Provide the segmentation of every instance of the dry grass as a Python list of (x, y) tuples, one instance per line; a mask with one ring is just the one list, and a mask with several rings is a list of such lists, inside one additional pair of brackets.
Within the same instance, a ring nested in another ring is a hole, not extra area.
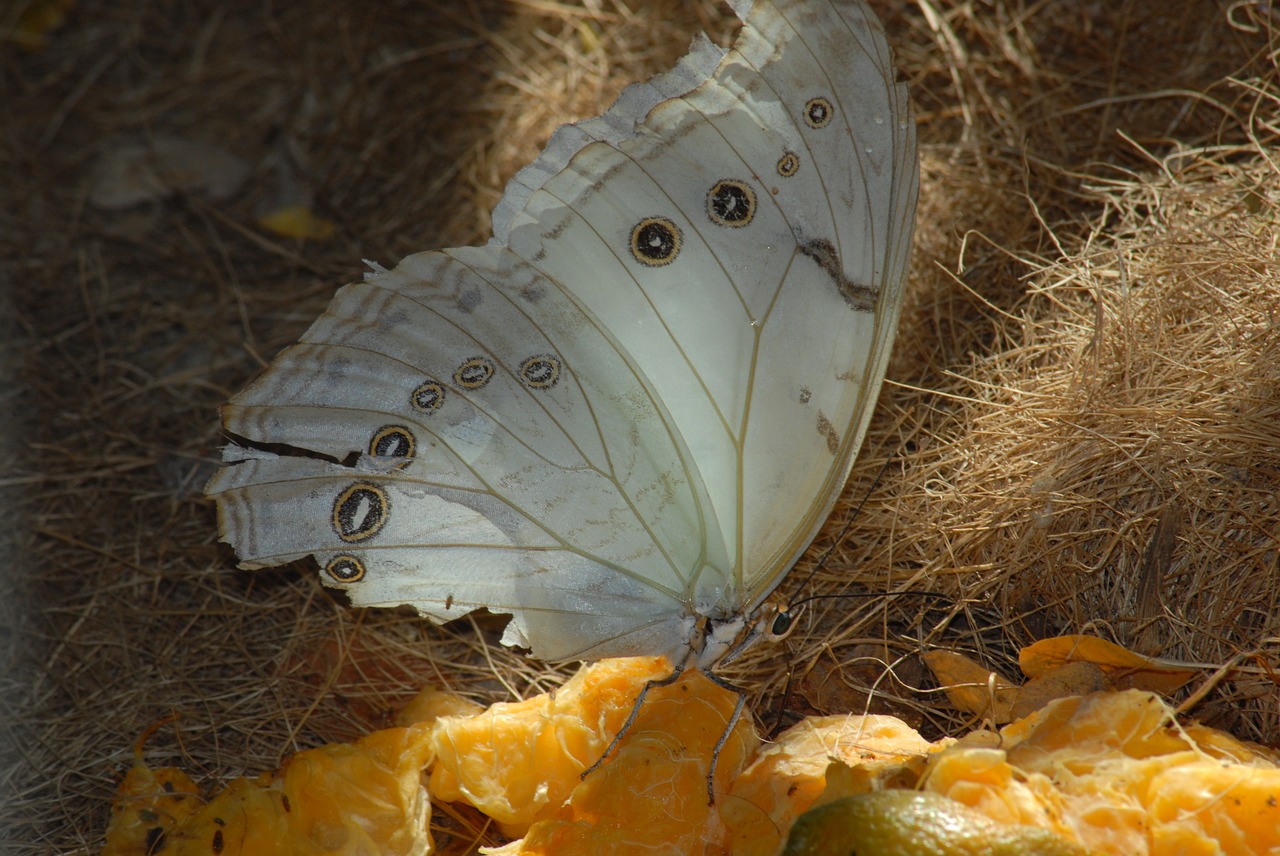
[[(148, 759), (192, 769), (207, 783), (275, 766), (288, 752), (373, 728), (424, 682), (440, 683), (487, 702), (552, 687), (561, 674), (502, 649), (490, 620), (440, 630), (404, 614), (347, 610), (300, 569), (235, 573), (200, 491), (218, 443), (215, 407), (303, 329), (365, 257), (389, 264), (410, 251), (480, 241), (503, 183), (563, 121), (602, 110), (625, 83), (671, 65), (699, 27), (723, 38), (726, 18), (712, 3), (500, 0), (377, 5), (330, 0), (257, 7), (157, 0), (124, 6), (82, 1), (42, 49), (0, 48), (0, 377), (0, 494), (9, 512), (0, 674), (0, 836), (16, 855), (96, 851), (116, 778), (143, 728), (174, 710), (182, 718), (148, 743)], [(1280, 742), (1280, 697), (1270, 669), (1280, 667), (1280, 320), (1277, 20), (1264, 3), (879, 1), (918, 108), (924, 163), (911, 295), (882, 405), (843, 505), (801, 567), (830, 551), (809, 592), (913, 590), (907, 597), (821, 601), (782, 653), (758, 648), (733, 673), (754, 691), (758, 712), (888, 708), (940, 732), (965, 727), (925, 678), (914, 655), (932, 644), (967, 651), (1011, 675), (1019, 645), (1056, 632), (1092, 632), (1168, 657), (1235, 668), (1203, 686), (1191, 713), (1259, 741)], [(163, 134), (218, 142), (251, 166), (244, 188), (223, 202), (192, 193), (118, 212), (88, 202), (94, 160), (121, 141)], [(288, 193), (304, 197), (338, 226), (333, 240), (301, 244), (262, 233), (254, 217)], [(474, 816), (448, 809), (436, 815), (466, 842), (486, 836)], [(846, 525), (886, 458), (893, 462), (847, 530)]]

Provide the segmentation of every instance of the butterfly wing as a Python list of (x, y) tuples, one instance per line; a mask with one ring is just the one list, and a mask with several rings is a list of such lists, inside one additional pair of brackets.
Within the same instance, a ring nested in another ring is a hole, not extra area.
[[(629, 90), (607, 116), (565, 128), (495, 213), (496, 238), (558, 281), (576, 284), (574, 295), (645, 369), (696, 461), (729, 552), (728, 565), (705, 569), (689, 598), (704, 615), (751, 610), (776, 586), (830, 511), (860, 446), (883, 376), (901, 301), (919, 184), (915, 132), (905, 86), (895, 82), (889, 49), (877, 20), (862, 3), (756, 3), (751, 6), (738, 42), (704, 83), (686, 86), (716, 48), (701, 41), (676, 71)], [(556, 157), (571, 142), (578, 148), (566, 163)], [(605, 269), (614, 288), (595, 287)]]
[(408, 603), (440, 622), (482, 607), (514, 614), (506, 639), (553, 659), (670, 648), (688, 633), (679, 597), (716, 531), (714, 521), (702, 520), (698, 477), (652, 390), (614, 342), (553, 282), (505, 249), (488, 247), (419, 254), (374, 281), (346, 286), (299, 343), (282, 353), (267, 373), (223, 408), (226, 429), (261, 446), (308, 450), (306, 456), (232, 447), (233, 466), (222, 469), (208, 488), (219, 504), (222, 528), (248, 567), (268, 566), (315, 554), (327, 583), (347, 589), (356, 605), (389, 606)]
[[(748, 31), (738, 49), (760, 76), (751, 78), (748, 99), (781, 103), (791, 121), (777, 123), (788, 132), (785, 144), (800, 163), (779, 159), (770, 187), (775, 204), (788, 213), (796, 248), (793, 265), (764, 321), (743, 445), (744, 487), (742, 502), (743, 562), (749, 609), (760, 603), (809, 544), (836, 501), (863, 440), (885, 372), (900, 311), (914, 226), (918, 186), (916, 131), (905, 84), (896, 81), (891, 54), (879, 21), (862, 3), (835, 4), (819, 21), (811, 4), (789, 2)], [(804, 514), (799, 519), (778, 512), (780, 498), (791, 497)], [(769, 62), (779, 42), (789, 45), (782, 62)], [(807, 453), (793, 457), (779, 452), (799, 447)]]
[(329, 584), (346, 588), (357, 605), (411, 604), (438, 622), (484, 607), (514, 616), (504, 640), (548, 659), (663, 653), (679, 657), (700, 614), (727, 619), (755, 608), (814, 534), (845, 478), (874, 401), (897, 314), (915, 198), (915, 146), (907, 105), (878, 25), (860, 3), (754, 3), (733, 52), (700, 40), (674, 71), (628, 89), (605, 116), (559, 130), (540, 159), (516, 176), (494, 214), (495, 239), (486, 247), (420, 254), (344, 290), (304, 337), (223, 409), (224, 425), (247, 446), (232, 446), (207, 492), (218, 500), (221, 529), (248, 568), (315, 555)]

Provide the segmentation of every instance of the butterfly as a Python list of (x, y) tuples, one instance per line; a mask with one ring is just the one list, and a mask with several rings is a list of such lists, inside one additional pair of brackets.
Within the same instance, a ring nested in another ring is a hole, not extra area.
[(511, 616), (501, 641), (551, 661), (662, 654), (678, 665), (709, 669), (765, 633), (777, 612), (767, 599), (816, 534), (846, 481), (881, 385), (902, 301), (919, 182), (914, 121), (880, 23), (859, 0), (732, 0), (744, 27), (730, 51), (700, 36), (673, 70), (627, 88), (606, 114), (558, 129), (538, 159), (514, 176), (493, 214), (494, 236), (487, 245), (420, 253), (339, 290), (325, 313), (253, 383), (222, 407), (223, 426), (233, 440), (205, 492), (216, 500), (221, 532), (248, 569), (315, 557), (325, 584), (345, 591), (354, 606), (411, 606), (438, 624), (482, 608)]

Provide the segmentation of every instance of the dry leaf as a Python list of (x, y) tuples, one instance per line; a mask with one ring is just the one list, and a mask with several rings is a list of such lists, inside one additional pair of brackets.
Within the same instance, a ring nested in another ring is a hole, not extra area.
[(962, 655), (950, 651), (936, 650), (924, 654), (923, 659), (934, 675), (939, 684), (945, 691), (952, 705), (963, 712), (988, 718), (997, 724), (1010, 722), (1013, 704), (1017, 696), (1018, 685)]
[(1035, 678), (1073, 662), (1093, 663), (1100, 668), (1114, 689), (1142, 689), (1167, 695), (1175, 691), (1189, 681), (1196, 674), (1193, 670), (1134, 653), (1118, 645), (1096, 637), (1080, 635), (1069, 635), (1042, 640), (1022, 649), (1019, 658), (1020, 669), (1030, 678)]
[(1015, 720), (1029, 715), (1042, 708), (1050, 702), (1060, 698), (1085, 695), (1109, 688), (1109, 684), (1103, 672), (1096, 664), (1084, 662), (1073, 662), (1052, 670), (1031, 680), (1020, 688), (1012, 710), (1012, 716)]

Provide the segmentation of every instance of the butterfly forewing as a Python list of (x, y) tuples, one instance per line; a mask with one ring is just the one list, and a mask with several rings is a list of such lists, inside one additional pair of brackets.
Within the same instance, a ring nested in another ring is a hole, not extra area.
[[(881, 26), (863, 4), (836, 4), (839, 15), (820, 15), (814, 3), (778, 3), (778, 13), (761, 13), (758, 26), (746, 29), (738, 48), (755, 63), (782, 42), (780, 61), (763, 63), (751, 84), (757, 99), (771, 95), (788, 108), (788, 133), (797, 142), (776, 164), (774, 183), (777, 205), (794, 217), (794, 265), (765, 324), (743, 457), (745, 560), (750, 606), (766, 596), (812, 539), (837, 498), (863, 438), (885, 370), (901, 304), (918, 187), (915, 131), (905, 86), (897, 82)], [(792, 512), (779, 507), (779, 497), (796, 497)]]

